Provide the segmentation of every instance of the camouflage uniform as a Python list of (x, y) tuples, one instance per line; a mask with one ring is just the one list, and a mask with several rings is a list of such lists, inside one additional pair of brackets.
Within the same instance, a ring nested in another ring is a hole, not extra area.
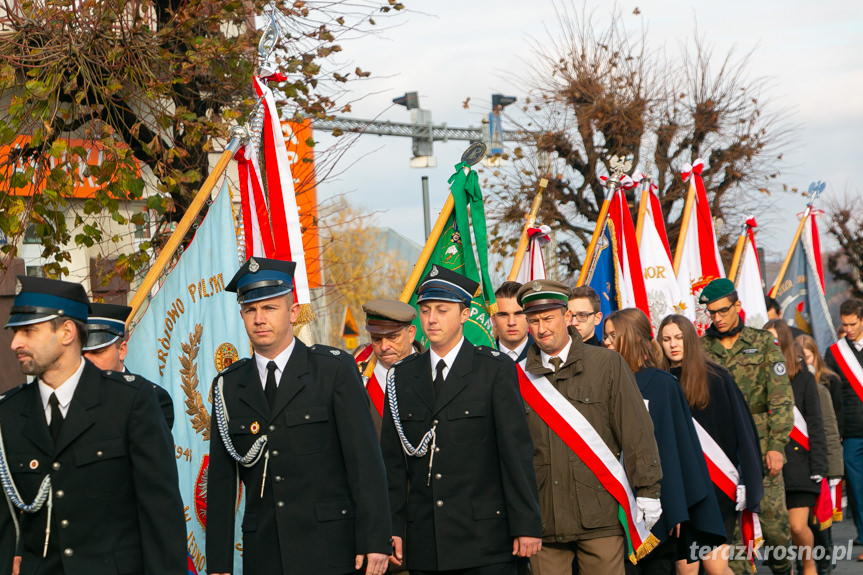
[[(783, 453), (794, 423), (793, 413), (794, 399), (788, 376), (785, 371), (784, 357), (772, 334), (766, 331), (745, 326), (731, 348), (726, 350), (718, 338), (707, 336), (702, 338), (703, 347), (711, 358), (730, 371), (747, 402), (758, 431), (762, 456), (768, 451)], [(765, 465), (764, 470), (764, 494), (759, 515), (766, 543), (771, 546), (787, 546), (791, 544), (788, 514), (786, 506), (783, 475), (770, 476)], [(790, 560), (773, 561), (767, 560), (774, 573), (784, 573), (790, 570)], [(747, 572), (749, 564), (739, 561), (731, 561), (731, 568), (738, 574)], [(740, 543), (739, 529), (735, 529), (735, 542)]]

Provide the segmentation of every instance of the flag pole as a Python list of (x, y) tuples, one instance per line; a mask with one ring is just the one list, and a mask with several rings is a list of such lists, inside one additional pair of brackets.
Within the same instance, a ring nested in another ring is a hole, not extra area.
[[(430, 234), (411, 273), (398, 300), (407, 304), (411, 298), (439, 239), (442, 234), (453, 211), (454, 207), (454, 201), (452, 193), (450, 193)], [(372, 353), (362, 375), (366, 378), (370, 378), (377, 362), (377, 357)]]
[(547, 178), (541, 178), (539, 183), (538, 190), (535, 196), (529, 213), (526, 218), (526, 222), (524, 226), (514, 258), (513, 266), (507, 278), (507, 281), (514, 281), (518, 275), (521, 268), (528, 245), (528, 230), (535, 225), (536, 219), (541, 203), (542, 194), (548, 184)]
[(607, 223), (610, 200), (617, 187), (617, 183), (609, 179), (607, 189), (590, 243), (587, 248), (586, 256), (577, 281), (577, 286), (582, 286), (589, 282), (595, 266), (595, 260), (597, 256), (597, 246), (600, 238), (604, 232)]
[(788, 268), (794, 251), (801, 237), (806, 222), (811, 214), (814, 202), (823, 190), (825, 186), (824, 182), (820, 182), (810, 184), (809, 191), (810, 197), (791, 244), (772, 288), (769, 293), (770, 297), (775, 298), (776, 294)]
[(636, 239), (637, 245), (640, 249), (640, 244), (642, 236), (647, 204), (649, 198), (648, 194), (650, 188), (649, 179), (645, 177), (641, 182), (642, 188), (637, 217), (636, 230)]
[(682, 258), (685, 239), (688, 229), (693, 205), (695, 201), (695, 190), (694, 175), (691, 180), (685, 201), (683, 215), (674, 257), (673, 267), (675, 274), (679, 274), (679, 269)]
[(232, 137), (218, 161), (188, 207), (183, 217), (160, 252), (156, 260), (147, 273), (132, 299), (130, 305), (132, 309), (127, 320), (127, 328), (132, 322), (152, 289), (162, 274), (213, 190), (217, 181), (223, 174), (234, 154), (239, 147), (246, 133), (245, 128), (235, 128), (232, 132)]
[(747, 230), (748, 228), (748, 224), (744, 223), (741, 230), (736, 246), (728, 278), (736, 285), (738, 280), (737, 273), (748, 238)]

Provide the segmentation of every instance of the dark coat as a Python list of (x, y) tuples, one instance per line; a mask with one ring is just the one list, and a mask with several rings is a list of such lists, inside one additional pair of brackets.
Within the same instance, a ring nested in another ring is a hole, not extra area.
[(44, 476), (50, 471), (54, 495), (51, 534), (47, 559), (42, 557), (48, 506), (35, 514), (21, 514), (21, 574), (44, 573), (87, 574), (136, 573), (186, 575), (185, 523), (172, 441), (152, 387), (132, 375), (100, 370), (88, 361), (71, 401), (56, 448), (50, 436), (37, 383), (26, 384), (0, 404), (3, 437), (15, 483), (26, 503), (31, 503)]
[[(694, 418), (714, 440), (738, 470), (741, 484), (746, 487), (746, 509), (755, 513), (760, 512), (760, 503), (763, 496), (763, 462), (755, 423), (744, 398), (728, 370), (716, 364), (708, 364), (707, 381), (709, 393), (709, 404), (703, 409), (695, 408), (691, 409)], [(727, 518), (736, 514), (736, 500), (732, 500), (715, 485), (714, 490), (723, 517)], [(679, 376), (680, 372), (679, 368), (674, 368), (671, 373)]]
[(455, 570), (512, 561), (512, 540), (518, 536), (540, 537), (541, 522), (535, 474), (532, 462), (533, 447), (518, 386), (515, 365), (507, 355), (484, 346), (476, 347), (465, 340), (449, 371), (439, 397), (435, 398), (428, 351), (400, 361), (394, 368), (399, 413), (406, 437), (415, 448), (429, 429), (436, 424), (436, 446), (430, 478), (429, 454), (421, 458), (405, 456), (388, 402), (385, 407), (381, 444), (387, 471), (394, 534), (406, 531), (406, 557), (408, 570), (436, 571)]
[[(525, 359), (528, 351), (533, 344), (534, 341), (532, 335), (528, 332), (526, 344), (522, 350), (518, 357), (515, 361), (515, 363), (519, 363)], [(500, 348), (500, 342), (496, 338), (495, 342), (499, 350)]]
[(726, 542), (725, 528), (704, 457), (685, 396), (676, 378), (668, 372), (654, 368), (645, 368), (635, 373), (636, 381), (650, 413), (662, 467), (661, 496), (662, 514), (651, 531), (660, 541), (664, 541), (677, 524), (688, 522), (687, 531), (698, 545), (718, 546)]
[(242, 525), (244, 572), (257, 575), (342, 574), (352, 572), (356, 554), (391, 553), (389, 516), (385, 474), (375, 431), (367, 408), (368, 400), (354, 360), (348, 353), (323, 345), (308, 347), (297, 339), (278, 386), (274, 410), (270, 411), (254, 359), (242, 359), (220, 373), (229, 420), (229, 434), (237, 452), (244, 456), (260, 434), (267, 433), (269, 456), (265, 486), (261, 496), (265, 457), (249, 468), (237, 464), (226, 452), (214, 415), (211, 424), (207, 511), (207, 568), (210, 573), (233, 572), (237, 469), (245, 489), (246, 503)]
[[(847, 437), (863, 437), (863, 403), (841, 370), (833, 354), (833, 350), (829, 348), (825, 354), (825, 362), (829, 368), (840, 376), (841, 380), (840, 392), (841, 398), (841, 408), (836, 412), (840, 434), (843, 439)], [(858, 352), (852, 341), (847, 341), (859, 364), (863, 367), (863, 352)], [(831, 395), (835, 395), (831, 387)]]
[[(159, 406), (170, 431), (173, 427), (174, 417), (173, 402), (170, 394), (162, 387), (155, 383), (151, 382), (140, 376), (137, 376), (140, 381), (151, 384), (155, 393)], [(132, 373), (127, 371), (124, 367), (124, 373)]]
[(809, 438), (809, 451), (805, 449), (792, 438), (785, 449), (787, 462), (783, 468), (783, 474), (786, 492), (807, 492), (820, 494), (820, 485), (811, 480), (810, 476), (817, 475), (826, 478), (828, 474), (827, 447), (817, 386), (813, 375), (804, 367), (790, 380), (795, 400), (795, 405), (801, 412), (806, 422)]

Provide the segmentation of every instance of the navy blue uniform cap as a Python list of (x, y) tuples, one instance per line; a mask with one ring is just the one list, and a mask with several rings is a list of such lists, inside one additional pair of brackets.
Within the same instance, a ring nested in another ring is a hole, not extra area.
[(89, 312), (89, 300), (83, 287), (77, 283), (38, 277), (18, 275), (16, 285), (15, 296), (9, 319), (4, 327), (8, 328), (39, 323), (59, 317), (65, 317), (77, 319), (86, 323)]

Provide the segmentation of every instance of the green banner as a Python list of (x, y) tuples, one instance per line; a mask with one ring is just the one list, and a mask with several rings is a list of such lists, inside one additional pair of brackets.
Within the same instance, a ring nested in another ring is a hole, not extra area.
[[(449, 180), (450, 188), (454, 201), (454, 209), (423, 271), (421, 279), (425, 278), (433, 264), (455, 271), (481, 284), (480, 289), (472, 301), (470, 316), (464, 327), (464, 336), (473, 344), (495, 347), (490, 313), (496, 312), (495, 294), (488, 275), (487, 234), (482, 195), (477, 175), (466, 162), (455, 165), (456, 171)], [(427, 347), (428, 343), (418, 318), (415, 323), (419, 340)], [(409, 303), (416, 308), (417, 296), (413, 294)], [(471, 237), (471, 223), (474, 237)]]

